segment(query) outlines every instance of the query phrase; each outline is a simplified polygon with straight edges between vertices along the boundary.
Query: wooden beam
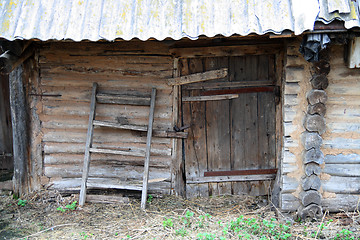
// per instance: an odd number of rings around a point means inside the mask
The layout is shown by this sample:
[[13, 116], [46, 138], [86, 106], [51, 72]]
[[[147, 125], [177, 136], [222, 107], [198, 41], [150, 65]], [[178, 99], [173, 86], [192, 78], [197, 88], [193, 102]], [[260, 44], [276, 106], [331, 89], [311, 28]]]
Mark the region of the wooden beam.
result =
[[224, 95], [220, 95], [202, 96], [196, 96], [186, 97], [182, 97], [182, 102], [186, 102], [203, 101], [210, 101], [223, 100], [234, 99], [239, 97], [239, 95], [237, 94], [222, 94]]
[[171, 78], [167, 80], [167, 84], [171, 86], [174, 85], [182, 85], [191, 83], [207, 81], [217, 79], [224, 78], [226, 77], [228, 73], [228, 69], [227, 68], [223, 68], [223, 69], [208, 71], [201, 73], [192, 74], [180, 77], [172, 78]]
[[85, 204], [86, 196], [86, 186], [88, 177], [90, 161], [90, 150], [92, 146], [93, 135], [93, 131], [94, 127], [93, 122], [95, 118], [96, 100], [96, 94], [98, 85], [94, 82], [93, 84], [92, 91], [90, 107], [90, 111], [89, 118], [87, 134], [85, 149], [84, 163], [83, 167], [82, 178], [80, 194], [79, 201], [79, 205], [82, 206]]
[[264, 86], [260, 87], [252, 87], [233, 89], [214, 90], [206, 91], [202, 92], [201, 95], [206, 96], [218, 95], [225, 94], [238, 94], [245, 93], [264, 92], [272, 92], [275, 90], [275, 86]]
[[171, 53], [176, 57], [184, 57], [188, 58], [197, 57], [202, 57], [233, 56], [257, 55], [277, 54], [283, 48], [282, 44], [256, 44], [251, 45], [250, 43], [245, 45], [229, 46], [222, 46], [200, 47], [176, 48], [169, 49]]
[[204, 172], [204, 177], [217, 176], [226, 176], [245, 175], [252, 175], [271, 174], [275, 174], [277, 173], [277, 169], [254, 169], [250, 170], [241, 170], [223, 171], [216, 171]]
[[211, 183], [220, 182], [236, 182], [255, 181], [259, 181], [274, 180], [276, 176], [276, 174], [262, 174], [260, 175], [251, 175], [231, 176], [223, 176], [203, 177], [198, 177], [187, 179], [186, 183], [189, 184]]
[[148, 184], [149, 172], [149, 165], [150, 159], [151, 143], [153, 126], [154, 116], [155, 104], [156, 92], [156, 88], [152, 89], [150, 105], [149, 121], [148, 128], [146, 145], [145, 160], [144, 167], [143, 184], [141, 202], [141, 210], [145, 210], [147, 199]]
[[29, 154], [28, 149], [29, 145], [28, 132], [28, 114], [26, 102], [25, 90], [23, 82], [23, 70], [21, 66], [20, 66], [10, 73], [9, 78], [10, 100], [11, 117], [13, 140], [13, 146], [14, 172], [14, 180], [13, 184], [14, 188], [14, 193], [19, 196], [23, 194], [28, 193], [29, 189], [28, 170], [28, 158]]

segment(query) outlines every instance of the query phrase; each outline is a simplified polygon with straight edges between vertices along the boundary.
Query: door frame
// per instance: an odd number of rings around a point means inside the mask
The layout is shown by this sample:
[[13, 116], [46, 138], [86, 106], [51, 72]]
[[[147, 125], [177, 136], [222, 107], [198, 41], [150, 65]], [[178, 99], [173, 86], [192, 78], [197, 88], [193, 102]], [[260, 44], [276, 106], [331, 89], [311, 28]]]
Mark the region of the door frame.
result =
[[[285, 51], [284, 50], [284, 42], [276, 42], [274, 43], [245, 45], [241, 44], [237, 44], [226, 46], [208, 46], [180, 47], [170, 49], [170, 53], [174, 56], [174, 66], [173, 77], [180, 77], [179, 60], [183, 58], [206, 57], [228, 57], [235, 56], [258, 55], [268, 55], [273, 54], [275, 57], [275, 77], [276, 79], [275, 84], [278, 88], [280, 92], [275, 107], [276, 121], [275, 125], [276, 129], [275, 138], [275, 164], [278, 170], [274, 183], [273, 190], [279, 186], [278, 180], [281, 173], [281, 154], [283, 143], [283, 123], [282, 114], [283, 100], [282, 102], [283, 90], [282, 82], [283, 74], [283, 63]], [[184, 148], [183, 139], [172, 139], [172, 145], [173, 149], [171, 170], [172, 176], [172, 188], [174, 194], [185, 197], [186, 193], [185, 164]], [[172, 122], [173, 126], [181, 126], [182, 113], [181, 108], [181, 86], [173, 86], [173, 115]]]

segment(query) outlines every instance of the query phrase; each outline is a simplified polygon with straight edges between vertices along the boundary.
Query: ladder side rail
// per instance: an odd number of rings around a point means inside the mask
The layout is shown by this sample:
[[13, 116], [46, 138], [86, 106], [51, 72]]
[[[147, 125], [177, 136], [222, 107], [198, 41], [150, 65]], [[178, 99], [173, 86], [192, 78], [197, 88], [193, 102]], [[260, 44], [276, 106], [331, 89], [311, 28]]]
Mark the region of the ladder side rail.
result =
[[146, 147], [145, 158], [144, 166], [143, 185], [142, 192], [141, 205], [141, 209], [145, 210], [147, 198], [148, 183], [149, 173], [150, 152], [151, 148], [151, 141], [153, 128], [154, 114], [155, 104], [156, 92], [156, 88], [152, 88], [150, 104], [149, 121], [147, 135]]
[[81, 187], [79, 199], [79, 205], [82, 206], [85, 204], [86, 197], [86, 193], [87, 181], [89, 172], [90, 160], [90, 148], [92, 147], [93, 135], [94, 126], [93, 123], [95, 118], [96, 100], [96, 94], [98, 85], [94, 82], [93, 84], [92, 91], [90, 107], [90, 111], [89, 118], [87, 134], [85, 150], [84, 162], [82, 176]]

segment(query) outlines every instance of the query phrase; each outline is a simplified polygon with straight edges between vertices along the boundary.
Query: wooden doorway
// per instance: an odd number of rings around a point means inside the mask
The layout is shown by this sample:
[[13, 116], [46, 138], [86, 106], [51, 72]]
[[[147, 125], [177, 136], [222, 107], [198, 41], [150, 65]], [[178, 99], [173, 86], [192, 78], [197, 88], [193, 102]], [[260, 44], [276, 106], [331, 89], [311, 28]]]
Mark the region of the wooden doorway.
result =
[[276, 171], [276, 92], [275, 55], [249, 55], [247, 56], [188, 58], [179, 60], [180, 73], [182, 76], [190, 74], [203, 72], [223, 68], [228, 68], [228, 76], [222, 79], [184, 85], [182, 87], [182, 98], [203, 95], [213, 95], [230, 93], [239, 95], [235, 98], [222, 100], [182, 102], [182, 119], [183, 125], [190, 125], [188, 139], [184, 140], [184, 154], [186, 185], [186, 196], [190, 197], [233, 194], [268, 195], [271, 182], [269, 175], [273, 176]]

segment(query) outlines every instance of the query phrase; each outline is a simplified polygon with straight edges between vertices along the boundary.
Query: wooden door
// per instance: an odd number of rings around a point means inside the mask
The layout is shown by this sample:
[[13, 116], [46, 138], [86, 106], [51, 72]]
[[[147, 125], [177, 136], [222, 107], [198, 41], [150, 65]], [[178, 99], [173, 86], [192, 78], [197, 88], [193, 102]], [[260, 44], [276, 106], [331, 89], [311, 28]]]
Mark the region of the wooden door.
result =
[[[215, 182], [213, 177], [210, 182], [206, 182], [206, 176], [221, 176], [254, 173], [258, 174], [266, 171], [258, 171], [259, 169], [266, 170], [275, 169], [275, 115], [275, 59], [273, 55], [266, 55], [262, 56], [220, 57], [195, 58], [183, 59], [180, 62], [180, 75], [185, 75], [224, 68], [228, 68], [229, 72], [226, 78], [197, 83], [189, 84], [182, 86], [182, 96], [187, 97], [203, 95], [215, 95], [229, 93], [238, 93], [238, 97], [230, 100], [182, 102], [182, 120], [184, 125], [190, 124], [188, 139], [184, 140], [184, 148], [186, 187], [187, 197], [230, 194], [240, 194], [263, 195], [268, 193], [270, 181], [253, 181], [249, 182], [239, 181], [229, 181]], [[202, 180], [194, 184], [194, 179]], [[252, 170], [241, 172], [238, 170]]]

